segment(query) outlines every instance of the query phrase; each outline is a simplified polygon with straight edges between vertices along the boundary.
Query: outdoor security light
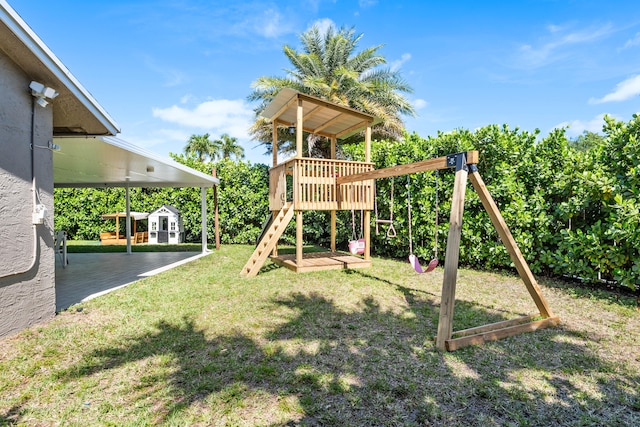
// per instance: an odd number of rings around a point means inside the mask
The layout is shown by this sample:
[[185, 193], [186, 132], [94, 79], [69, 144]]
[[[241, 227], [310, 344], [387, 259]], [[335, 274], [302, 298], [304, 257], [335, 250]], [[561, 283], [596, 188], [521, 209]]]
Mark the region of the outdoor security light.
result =
[[31, 90], [31, 94], [36, 98], [36, 102], [42, 107], [44, 108], [48, 105], [49, 101], [57, 97], [59, 93], [55, 89], [45, 86], [37, 81], [32, 81], [29, 86]]
[[294, 134], [296, 130], [295, 126], [291, 125], [288, 129], [290, 134]]

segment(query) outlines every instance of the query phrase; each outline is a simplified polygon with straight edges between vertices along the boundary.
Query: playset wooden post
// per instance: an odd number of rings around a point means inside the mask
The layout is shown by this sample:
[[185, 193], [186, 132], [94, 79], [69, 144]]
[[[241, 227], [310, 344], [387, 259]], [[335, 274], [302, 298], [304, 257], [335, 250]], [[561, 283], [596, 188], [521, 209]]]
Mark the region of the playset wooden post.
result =
[[459, 258], [459, 253], [466, 188], [468, 171], [466, 163], [466, 156], [464, 152], [454, 158], [456, 170], [450, 215], [450, 222], [446, 249], [444, 273], [436, 344], [441, 350], [444, 346], [444, 340], [450, 338], [452, 333], [453, 317], [457, 279], [457, 274]]
[[[337, 211], [333, 208], [330, 212], [330, 252], [336, 252], [336, 244], [337, 222]], [[330, 138], [330, 159], [336, 159], [337, 153], [337, 138], [334, 136]]]

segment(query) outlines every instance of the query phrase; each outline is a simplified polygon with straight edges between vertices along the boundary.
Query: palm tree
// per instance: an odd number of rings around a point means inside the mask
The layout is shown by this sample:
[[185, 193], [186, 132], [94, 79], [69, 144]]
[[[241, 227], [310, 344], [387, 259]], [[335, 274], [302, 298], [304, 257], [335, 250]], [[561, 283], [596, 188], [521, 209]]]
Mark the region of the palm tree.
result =
[[220, 139], [214, 141], [218, 147], [222, 158], [228, 159], [232, 156], [236, 156], [236, 159], [240, 159], [244, 158], [244, 148], [240, 146], [237, 142], [237, 138], [231, 137], [226, 133], [221, 135]]
[[191, 135], [184, 149], [185, 155], [195, 155], [200, 162], [205, 162], [208, 156], [212, 161], [219, 155], [219, 146], [218, 141], [213, 141], [209, 139], [210, 137], [208, 133], [202, 135]]
[[[400, 115], [414, 115], [415, 111], [410, 103], [402, 94], [412, 92], [411, 86], [405, 83], [398, 72], [387, 68], [379, 68], [387, 61], [378, 52], [380, 45], [356, 52], [357, 45], [363, 35], [356, 35], [353, 28], [341, 28], [337, 30], [332, 26], [327, 29], [326, 33], [322, 34], [317, 26], [313, 27], [300, 35], [303, 50], [299, 51], [286, 45], [282, 49], [294, 68], [286, 70], [287, 77], [264, 76], [257, 79], [253, 84], [254, 91], [247, 97], [251, 101], [260, 101], [255, 110], [257, 119], [251, 129], [252, 136], [267, 148], [267, 152], [271, 151], [272, 132], [270, 124], [258, 115], [281, 89], [286, 87], [370, 114], [381, 119], [381, 123], [372, 128], [374, 138], [400, 139], [403, 133], [404, 125]], [[287, 143], [279, 144], [279, 151], [288, 152], [295, 150], [295, 144], [290, 143], [293, 139], [283, 128], [278, 138]], [[306, 142], [317, 143], [320, 147], [328, 145], [312, 135]], [[361, 140], [361, 134], [353, 140]]]

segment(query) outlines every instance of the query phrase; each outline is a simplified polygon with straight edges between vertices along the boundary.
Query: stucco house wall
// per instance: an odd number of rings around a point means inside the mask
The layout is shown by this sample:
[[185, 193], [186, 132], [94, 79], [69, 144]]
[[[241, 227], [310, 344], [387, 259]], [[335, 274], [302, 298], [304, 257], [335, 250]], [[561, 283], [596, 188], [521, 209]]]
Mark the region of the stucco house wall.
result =
[[[26, 327], [49, 319], [55, 315], [55, 272], [53, 242], [53, 175], [52, 152], [46, 148], [53, 135], [52, 107], [44, 108], [34, 103], [29, 89], [30, 79], [0, 48], [0, 133], [0, 246], [0, 337], [14, 333]], [[34, 181], [39, 203], [44, 204], [47, 210], [43, 225], [33, 225], [32, 216], [34, 209]]]

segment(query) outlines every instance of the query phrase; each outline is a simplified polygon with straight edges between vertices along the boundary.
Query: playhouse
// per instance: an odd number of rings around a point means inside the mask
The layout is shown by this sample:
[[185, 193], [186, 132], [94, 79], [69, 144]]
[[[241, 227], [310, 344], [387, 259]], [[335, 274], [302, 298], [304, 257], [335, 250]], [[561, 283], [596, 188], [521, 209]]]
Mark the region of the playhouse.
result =
[[148, 218], [149, 230], [148, 232], [149, 236], [148, 240], [150, 244], [160, 244], [164, 243], [171, 244], [175, 244], [182, 243], [184, 232], [183, 222], [178, 209], [172, 206], [164, 205], [149, 214]]

